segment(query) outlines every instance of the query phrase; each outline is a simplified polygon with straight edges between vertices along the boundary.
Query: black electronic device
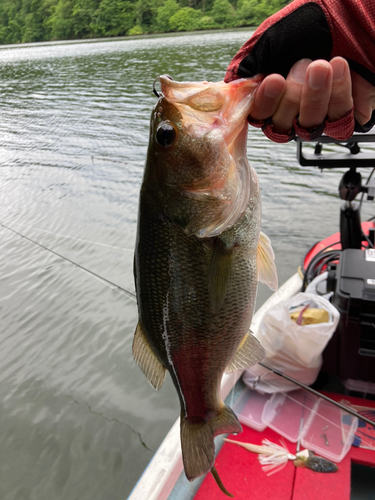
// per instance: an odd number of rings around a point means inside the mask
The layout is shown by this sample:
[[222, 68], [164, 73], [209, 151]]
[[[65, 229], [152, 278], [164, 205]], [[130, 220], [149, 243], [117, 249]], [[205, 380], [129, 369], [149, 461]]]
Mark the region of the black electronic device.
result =
[[[319, 274], [326, 265], [328, 271], [327, 290], [334, 292], [331, 301], [340, 313], [340, 320], [337, 329], [327, 346], [323, 354], [324, 361], [322, 371], [332, 375], [337, 375], [343, 380], [357, 380], [367, 382], [375, 382], [375, 258], [374, 239], [375, 227], [370, 229], [367, 235], [363, 233], [360, 214], [360, 203], [354, 201], [357, 195], [362, 193], [362, 199], [366, 194], [368, 200], [375, 200], [375, 182], [371, 178], [375, 169], [375, 134], [358, 134], [345, 141], [340, 141], [324, 136], [309, 143], [316, 143], [312, 153], [306, 153], [307, 142], [297, 138], [297, 158], [302, 166], [315, 166], [321, 169], [330, 168], [349, 168], [341, 179], [338, 192], [342, 201], [340, 211], [340, 236], [341, 250], [325, 248], [315, 258], [311, 265], [305, 270], [304, 287], [314, 278], [314, 264]], [[361, 175], [356, 169], [360, 167], [372, 167], [373, 170], [368, 178], [367, 183], [363, 185]], [[374, 149], [366, 148], [367, 152], [362, 152], [360, 143], [374, 144]], [[332, 144], [344, 147], [347, 151], [343, 153], [339, 152], [337, 147], [332, 148]]]
[[330, 282], [329, 287], [335, 292], [331, 300], [340, 313], [339, 325], [324, 354], [324, 368], [328, 373], [337, 374], [341, 378], [368, 381], [375, 381], [375, 250], [371, 248], [365, 250], [348, 248], [342, 251], [336, 269], [330, 269]]

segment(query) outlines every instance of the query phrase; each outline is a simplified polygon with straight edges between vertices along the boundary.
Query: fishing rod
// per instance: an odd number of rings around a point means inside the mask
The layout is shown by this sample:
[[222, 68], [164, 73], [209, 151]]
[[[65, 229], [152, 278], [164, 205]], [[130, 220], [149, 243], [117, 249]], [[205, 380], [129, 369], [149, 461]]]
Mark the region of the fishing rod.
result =
[[8, 230], [30, 242], [35, 245], [47, 251], [77, 267], [89, 274], [99, 279], [114, 288], [115, 288], [131, 297], [133, 299], [137, 298], [136, 297], [135, 293], [113, 282], [77, 263], [53, 250], [49, 248], [27, 236], [8, 226], [3, 223], [0, 223], [0, 226]]
[[[111, 281], [64, 256], [40, 243], [8, 226], [0, 222], [0, 226], [23, 238], [33, 244], [47, 251], [77, 267], [100, 280], [126, 294], [135, 300], [136, 295], [132, 292]], [[354, 410], [336, 401], [289, 376], [277, 369], [267, 365], [262, 362], [257, 363], [261, 366], [277, 375], [282, 377], [292, 382], [298, 386], [323, 399], [331, 403], [350, 414], [362, 420], [371, 425], [375, 426], [375, 422], [360, 414]]]
[[364, 416], [360, 414], [355, 410], [343, 404], [338, 402], [323, 394], [317, 391], [288, 375], [275, 368], [271, 367], [267, 365], [262, 362], [257, 363], [263, 367], [275, 374], [280, 376], [304, 389], [318, 397], [319, 397], [336, 406], [348, 413], [369, 424], [375, 427], [375, 422]]

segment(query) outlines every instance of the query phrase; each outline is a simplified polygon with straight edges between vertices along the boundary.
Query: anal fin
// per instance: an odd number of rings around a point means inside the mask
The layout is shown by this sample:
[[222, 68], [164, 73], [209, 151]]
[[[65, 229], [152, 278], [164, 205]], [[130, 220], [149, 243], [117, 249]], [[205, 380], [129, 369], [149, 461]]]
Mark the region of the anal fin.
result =
[[138, 322], [134, 337], [132, 351], [134, 359], [152, 386], [157, 390], [161, 388], [164, 382], [166, 373], [166, 369], [156, 356], [153, 351], [144, 333], [140, 322]]
[[240, 345], [235, 355], [230, 362], [226, 369], [226, 373], [230, 373], [247, 368], [254, 365], [263, 359], [266, 355], [266, 351], [256, 337], [250, 332], [246, 334], [242, 340]]

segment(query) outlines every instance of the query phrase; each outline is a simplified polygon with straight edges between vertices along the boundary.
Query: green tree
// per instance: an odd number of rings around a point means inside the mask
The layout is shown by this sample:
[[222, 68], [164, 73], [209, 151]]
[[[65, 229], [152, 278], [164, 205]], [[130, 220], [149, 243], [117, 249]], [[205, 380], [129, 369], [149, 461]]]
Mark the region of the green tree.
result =
[[22, 5], [21, 0], [14, 0], [16, 1], [8, 0], [3, 0], [0, 5], [0, 23], [1, 27], [0, 34], [2, 43], [14, 43], [21, 42], [22, 38], [22, 28], [23, 22], [21, 12]]
[[18, 43], [22, 41], [22, 24], [18, 22], [20, 21], [16, 18], [9, 20], [6, 39], [6, 43]]
[[32, 42], [46, 40], [85, 38], [97, 36], [115, 36], [129, 34], [138, 34], [154, 32], [181, 31], [227, 27], [236, 25], [257, 25], [285, 5], [288, 0], [0, 0], [0, 43]]
[[102, 0], [98, 8], [95, 13], [94, 20], [92, 27], [95, 33], [100, 36], [114, 36], [125, 35], [130, 28], [135, 25], [135, 13], [134, 4], [128, 1], [114, 0]]
[[64, 39], [70, 39], [74, 38], [74, 33], [73, 24], [71, 20], [72, 16], [73, 8], [73, 2], [70, 0], [59, 0], [57, 5], [51, 5], [51, 11], [52, 13], [48, 20], [46, 24], [51, 31], [51, 38], [55, 40]]
[[219, 25], [226, 27], [234, 25], [235, 17], [235, 11], [229, 0], [215, 0], [212, 9], [212, 16], [214, 21]]
[[143, 33], [143, 31], [141, 27], [137, 25], [135, 25], [128, 31], [128, 35], [142, 35]]
[[51, 38], [51, 31], [46, 25], [46, 21], [51, 13], [50, 11], [51, 3], [44, 0], [29, 0], [27, 1], [23, 0], [22, 13], [23, 18], [22, 41], [23, 43], [47, 40]]
[[157, 13], [155, 26], [158, 31], [162, 32], [166, 32], [171, 31], [171, 27], [169, 21], [170, 19], [180, 8], [176, 0], [166, 0], [162, 6], [157, 9]]
[[215, 22], [212, 16], [204, 15], [199, 21], [199, 28], [202, 29], [206, 30], [215, 28], [219, 28], [220, 26], [216, 23]]
[[253, 25], [255, 26], [260, 24], [267, 18], [282, 8], [283, 8], [286, 3], [289, 3], [282, 0], [238, 0], [238, 7], [237, 16], [240, 21], [240, 24], [249, 25]]
[[156, 30], [156, 22], [157, 12], [158, 8], [162, 6], [165, 0], [137, 0], [135, 5], [136, 19], [136, 24], [142, 27], [145, 32], [152, 32]]
[[92, 25], [94, 21], [95, 14], [100, 4], [100, 0], [74, 0], [74, 3], [72, 13], [72, 17], [73, 29], [74, 33], [77, 38], [83, 38], [93, 36], [94, 31]]
[[176, 12], [170, 19], [169, 21], [172, 31], [189, 31], [199, 29], [199, 21], [202, 16], [201, 11], [196, 10], [189, 7], [184, 7]]

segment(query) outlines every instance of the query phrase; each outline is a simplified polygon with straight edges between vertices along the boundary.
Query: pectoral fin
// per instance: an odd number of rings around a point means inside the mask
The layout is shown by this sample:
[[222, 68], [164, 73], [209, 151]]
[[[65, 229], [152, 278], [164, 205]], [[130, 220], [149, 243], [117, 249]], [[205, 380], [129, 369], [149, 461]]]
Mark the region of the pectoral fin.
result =
[[218, 312], [223, 304], [227, 293], [227, 288], [229, 279], [232, 273], [233, 265], [233, 249], [226, 249], [222, 243], [219, 241], [213, 253], [210, 267], [209, 276], [209, 291], [210, 301], [214, 311]]
[[278, 280], [276, 267], [274, 261], [275, 256], [271, 244], [270, 240], [262, 231], [259, 237], [259, 241], [257, 251], [258, 280], [267, 285], [268, 285], [271, 290], [275, 291], [278, 286]]
[[152, 386], [157, 390], [161, 388], [165, 379], [166, 369], [153, 352], [151, 347], [144, 333], [140, 321], [138, 323], [134, 337], [132, 350], [134, 359]]
[[226, 373], [230, 373], [247, 368], [254, 365], [263, 359], [266, 355], [265, 349], [263, 347], [260, 343], [252, 333], [247, 333], [244, 337], [235, 355], [226, 369]]

